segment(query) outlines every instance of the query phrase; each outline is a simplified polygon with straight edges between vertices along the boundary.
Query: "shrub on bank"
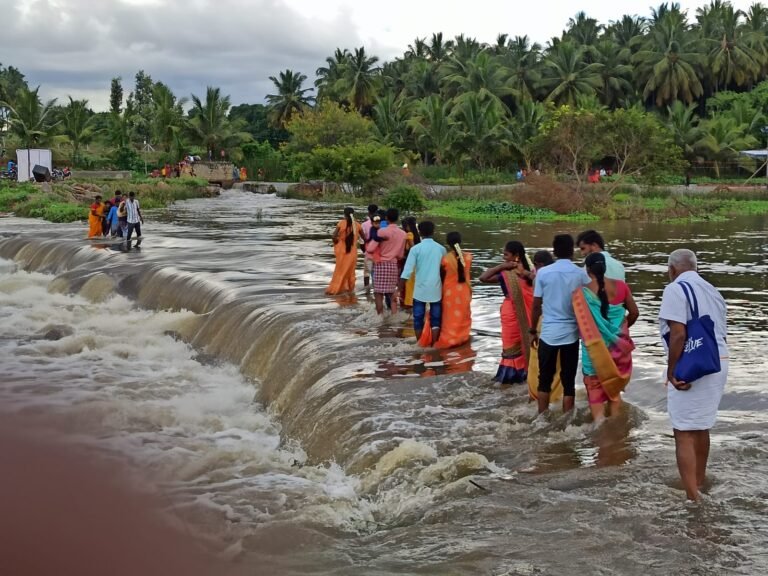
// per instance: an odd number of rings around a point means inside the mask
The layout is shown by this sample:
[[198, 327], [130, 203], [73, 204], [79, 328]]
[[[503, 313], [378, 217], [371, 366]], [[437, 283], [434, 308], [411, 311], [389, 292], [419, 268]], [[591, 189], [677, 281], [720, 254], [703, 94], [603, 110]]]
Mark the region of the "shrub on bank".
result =
[[384, 204], [388, 207], [396, 208], [402, 212], [419, 212], [424, 210], [426, 206], [426, 201], [420, 189], [411, 185], [401, 184], [391, 189], [384, 199]]

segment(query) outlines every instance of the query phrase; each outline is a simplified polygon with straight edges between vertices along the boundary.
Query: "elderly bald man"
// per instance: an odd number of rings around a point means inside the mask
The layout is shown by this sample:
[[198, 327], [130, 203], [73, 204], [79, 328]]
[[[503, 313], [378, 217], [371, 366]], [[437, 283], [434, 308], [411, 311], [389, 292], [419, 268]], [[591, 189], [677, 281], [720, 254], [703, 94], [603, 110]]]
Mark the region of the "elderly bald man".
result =
[[[670, 254], [668, 264], [668, 271], [671, 282], [664, 290], [659, 316], [662, 337], [668, 335], [667, 393], [668, 411], [674, 431], [678, 469], [688, 499], [697, 500], [704, 485], [710, 446], [710, 429], [715, 425], [719, 404], [727, 381], [728, 363], [726, 304], [719, 291], [698, 274], [696, 254], [688, 249], [679, 249]], [[687, 340], [686, 324], [691, 318], [691, 310], [680, 282], [687, 282], [692, 288], [698, 302], [700, 316], [709, 315], [713, 321], [715, 334], [721, 360], [721, 371], [690, 382], [681, 382], [674, 377], [676, 365], [682, 354]]]

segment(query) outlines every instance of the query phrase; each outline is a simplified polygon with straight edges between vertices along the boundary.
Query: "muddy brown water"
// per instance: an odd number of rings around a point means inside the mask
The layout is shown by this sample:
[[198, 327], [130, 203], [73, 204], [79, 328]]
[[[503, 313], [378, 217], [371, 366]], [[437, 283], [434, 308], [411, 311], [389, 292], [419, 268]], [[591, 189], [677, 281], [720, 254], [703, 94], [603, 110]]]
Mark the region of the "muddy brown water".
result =
[[[218, 198], [187, 201], [150, 214], [142, 247], [126, 252], [115, 244], [84, 241], [85, 227], [0, 218], [0, 411], [49, 421], [59, 437], [128, 466], [135, 481], [170, 502], [164, 513], [202, 546], [252, 574], [759, 574], [768, 570], [768, 477], [766, 359], [768, 340], [768, 216], [758, 216], [722, 222], [665, 225], [634, 222], [590, 222], [608, 238], [610, 252], [624, 263], [642, 314], [633, 334], [638, 348], [624, 412], [601, 429], [593, 429], [581, 389], [573, 421], [556, 413], [540, 421], [521, 387], [500, 388], [491, 382], [500, 351], [498, 313], [502, 295], [496, 286], [474, 286], [472, 343], [462, 348], [441, 353], [417, 350], [404, 316], [380, 322], [362, 288], [355, 297], [330, 298], [322, 294], [333, 268], [329, 235], [340, 209], [230, 190]], [[686, 505], [678, 483], [661, 375], [665, 364], [656, 319], [670, 250], [689, 246], [699, 254], [702, 274], [720, 288], [728, 303], [731, 374], [713, 439], [709, 494], [701, 505]], [[466, 223], [437, 218], [438, 236], [456, 228], [475, 257], [473, 275], [499, 261], [504, 242], [519, 238], [531, 252], [548, 247], [555, 232], [578, 232], [584, 224], [526, 224], [503, 221]]]

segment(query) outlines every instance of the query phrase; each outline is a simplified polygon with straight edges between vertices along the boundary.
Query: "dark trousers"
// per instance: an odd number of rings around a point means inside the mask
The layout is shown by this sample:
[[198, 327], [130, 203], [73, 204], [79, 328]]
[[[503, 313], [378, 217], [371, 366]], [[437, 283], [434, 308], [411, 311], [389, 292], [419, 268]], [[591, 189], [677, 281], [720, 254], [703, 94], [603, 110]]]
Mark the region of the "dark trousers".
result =
[[569, 344], [556, 346], [548, 344], [540, 339], [538, 349], [539, 373], [539, 379], [538, 392], [550, 393], [557, 367], [558, 355], [560, 360], [560, 377], [564, 392], [564, 396], [575, 396], [575, 381], [578, 367], [579, 349], [579, 341]]
[[130, 242], [134, 229], [136, 232], [137, 238], [141, 238], [141, 230], [140, 223], [127, 223], [126, 242]]

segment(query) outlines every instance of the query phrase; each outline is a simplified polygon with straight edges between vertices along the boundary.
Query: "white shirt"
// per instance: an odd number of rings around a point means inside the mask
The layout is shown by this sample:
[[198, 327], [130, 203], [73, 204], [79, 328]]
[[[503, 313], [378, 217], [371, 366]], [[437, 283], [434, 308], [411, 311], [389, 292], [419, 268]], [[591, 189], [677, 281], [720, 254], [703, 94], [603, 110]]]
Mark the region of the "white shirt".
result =
[[606, 262], [606, 270], [605, 277], [615, 280], [619, 280], [626, 283], [626, 275], [624, 266], [609, 253], [603, 249], [602, 253]]
[[666, 286], [663, 293], [661, 308], [659, 313], [660, 329], [662, 337], [670, 331], [668, 321], [674, 321], [685, 324], [692, 318], [691, 310], [682, 287], [677, 284], [682, 281], [688, 282], [693, 289], [698, 303], [699, 317], [709, 315], [713, 321], [715, 334], [721, 358], [728, 358], [728, 349], [726, 341], [727, 331], [727, 309], [725, 301], [719, 291], [706, 281], [695, 271], [688, 271], [679, 275], [675, 281]]
[[138, 200], [129, 198], [125, 201], [125, 205], [127, 214], [127, 222], [135, 224], [140, 222], [140, 218], [139, 213], [140, 206]]

